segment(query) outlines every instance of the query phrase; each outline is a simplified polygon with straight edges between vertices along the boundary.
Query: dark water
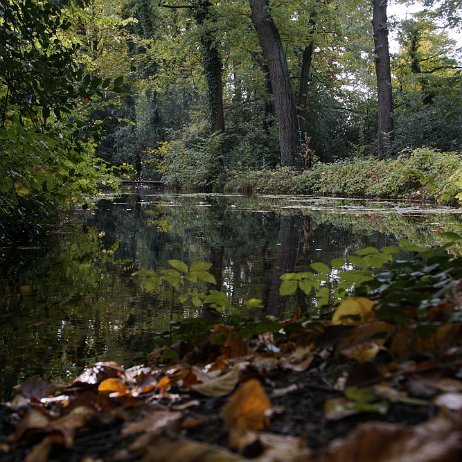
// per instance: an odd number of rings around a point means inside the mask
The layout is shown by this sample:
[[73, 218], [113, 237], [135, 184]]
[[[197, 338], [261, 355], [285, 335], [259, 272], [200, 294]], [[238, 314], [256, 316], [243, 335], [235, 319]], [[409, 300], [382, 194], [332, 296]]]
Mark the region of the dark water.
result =
[[287, 316], [293, 307], [277, 294], [281, 273], [306, 270], [312, 261], [328, 261], [363, 247], [388, 245], [403, 237], [420, 244], [437, 243], [443, 230], [462, 231], [462, 217], [456, 209], [423, 209], [394, 203], [277, 197], [248, 198], [241, 196], [163, 194], [140, 188], [129, 191], [120, 198], [102, 200], [95, 210], [77, 213], [40, 248], [0, 249], [0, 398], [8, 399], [13, 385], [34, 374], [58, 381], [65, 381], [77, 375], [85, 365], [97, 360], [115, 360], [127, 366], [142, 361], [146, 353], [152, 350], [154, 332], [168, 329], [170, 321], [204, 314], [193, 307], [170, 309], [160, 298], [143, 292], [131, 276], [135, 270], [165, 268], [169, 259], [186, 261], [204, 260], [213, 264], [212, 271], [221, 287], [235, 304], [251, 298], [264, 299], [264, 309], [253, 314]]

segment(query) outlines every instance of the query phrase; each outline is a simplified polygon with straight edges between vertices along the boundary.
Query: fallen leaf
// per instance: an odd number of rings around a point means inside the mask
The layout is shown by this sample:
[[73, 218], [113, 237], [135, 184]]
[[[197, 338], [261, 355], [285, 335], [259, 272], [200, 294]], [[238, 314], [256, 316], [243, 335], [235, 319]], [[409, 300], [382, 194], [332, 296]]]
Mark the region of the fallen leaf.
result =
[[[57, 387], [51, 384], [47, 381], [39, 377], [31, 377], [24, 381], [18, 389], [18, 395], [19, 395], [29, 400], [32, 399], [41, 400], [39, 399], [47, 397], [55, 391], [56, 391]], [[15, 405], [15, 401], [17, 397], [15, 397], [12, 404]]]
[[288, 370], [294, 372], [302, 372], [308, 369], [312, 362], [314, 358], [314, 354], [313, 356], [308, 357], [304, 360], [302, 362], [296, 363], [291, 362], [289, 358], [284, 358], [286, 357], [281, 358], [279, 363], [281, 368], [285, 370]]
[[170, 378], [167, 376], [165, 376], [160, 379], [156, 386], [159, 388], [159, 393], [162, 395], [166, 394], [167, 388], [171, 387], [170, 386]]
[[335, 311], [332, 320], [332, 324], [355, 324], [359, 322], [363, 322], [372, 321], [375, 317], [373, 310], [374, 302], [364, 297], [351, 297], [343, 301]]
[[50, 422], [51, 417], [43, 411], [38, 409], [32, 408], [26, 414], [17, 427], [15, 433], [11, 438], [13, 441], [17, 441], [21, 439], [24, 435], [24, 434], [30, 430], [41, 430], [47, 428]]
[[240, 365], [236, 364], [229, 372], [225, 374], [210, 380], [208, 382], [197, 384], [192, 385], [191, 389], [206, 396], [217, 397], [221, 397], [227, 395], [232, 392], [236, 385], [239, 379], [240, 373]]
[[119, 397], [126, 396], [128, 392], [128, 388], [122, 379], [118, 378], [109, 378], [104, 380], [99, 384], [98, 388], [98, 392], [107, 394], [111, 397]]
[[24, 462], [45, 462], [49, 460], [49, 455], [52, 449], [53, 445], [57, 444], [60, 445], [64, 445], [64, 439], [62, 435], [56, 433], [47, 436], [39, 443], [33, 447], [31, 451], [27, 455]]
[[279, 388], [273, 389], [272, 394], [271, 392], [271, 397], [281, 397], [293, 392], [297, 391], [299, 388], [297, 384], [292, 384], [288, 386], [283, 388]]
[[[85, 424], [89, 416], [94, 414], [94, 410], [88, 407], [80, 406], [63, 416], [58, 418], [53, 418], [42, 411], [38, 409], [31, 409], [19, 424], [13, 437], [14, 442], [23, 439], [29, 431], [34, 435], [42, 434], [58, 433], [62, 436], [64, 444], [67, 448], [72, 445], [75, 432]], [[46, 447], [45, 442], [43, 447], [36, 450], [41, 453]]]
[[225, 424], [225, 428], [229, 431], [230, 437], [230, 446], [242, 448], [249, 443], [249, 432], [256, 432], [267, 426], [267, 417], [266, 415], [270, 408], [271, 403], [264, 389], [258, 380], [251, 379], [240, 386], [225, 405], [222, 410], [222, 415]]
[[356, 407], [355, 403], [343, 397], [339, 397], [335, 398], [327, 399], [324, 404], [324, 414], [327, 420], [339, 420], [346, 417], [356, 414], [359, 412]]
[[428, 422], [412, 427], [387, 423], [370, 422], [360, 425], [344, 439], [335, 441], [329, 445], [327, 450], [319, 452], [312, 457], [312, 462], [419, 462], [453, 462], [462, 460], [462, 445], [460, 437], [461, 423], [442, 416]]
[[142, 448], [145, 455], [141, 462], [244, 462], [244, 459], [239, 456], [219, 447], [193, 441], [187, 440], [175, 442], [162, 440], [154, 440], [152, 445]]
[[309, 462], [310, 452], [306, 446], [305, 439], [301, 437], [297, 437], [268, 433], [261, 433], [258, 438], [264, 449], [264, 451], [262, 455], [253, 460], [257, 462]]
[[446, 393], [437, 397], [434, 401], [437, 406], [444, 407], [451, 411], [462, 411], [462, 393]]
[[373, 360], [381, 349], [381, 347], [374, 342], [364, 342], [366, 343], [361, 343], [342, 350], [339, 352], [343, 355], [349, 358], [355, 359], [360, 362], [368, 362]]
[[122, 435], [125, 436], [130, 435], [135, 433], [150, 432], [154, 432], [164, 428], [179, 420], [182, 416], [182, 412], [170, 411], [156, 411], [151, 413], [145, 417], [140, 421], [126, 424], [122, 431]]
[[117, 363], [113, 362], [98, 362], [92, 366], [85, 369], [83, 373], [73, 382], [71, 386], [73, 387], [77, 386], [94, 385], [98, 384], [104, 380], [108, 378], [115, 377], [124, 377], [124, 370]]
[[229, 334], [227, 339], [224, 343], [223, 348], [223, 354], [230, 358], [240, 357], [249, 355], [252, 351], [247, 342], [243, 339], [234, 331]]

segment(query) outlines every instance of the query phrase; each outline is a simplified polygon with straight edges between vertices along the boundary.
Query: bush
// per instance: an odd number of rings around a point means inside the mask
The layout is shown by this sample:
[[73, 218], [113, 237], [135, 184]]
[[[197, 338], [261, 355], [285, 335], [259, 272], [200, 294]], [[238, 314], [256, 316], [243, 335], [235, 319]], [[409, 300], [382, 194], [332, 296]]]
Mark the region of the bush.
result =
[[402, 153], [398, 158], [391, 160], [378, 160], [374, 158], [361, 158], [336, 162], [328, 164], [316, 163], [313, 168], [300, 173], [283, 167], [272, 171], [267, 170], [240, 172], [234, 172], [229, 178], [225, 186], [226, 191], [293, 194], [328, 195], [352, 197], [397, 198], [415, 199], [432, 201], [442, 204], [455, 204], [462, 199], [462, 153], [454, 152], [440, 152], [425, 148], [421, 148], [408, 153]]

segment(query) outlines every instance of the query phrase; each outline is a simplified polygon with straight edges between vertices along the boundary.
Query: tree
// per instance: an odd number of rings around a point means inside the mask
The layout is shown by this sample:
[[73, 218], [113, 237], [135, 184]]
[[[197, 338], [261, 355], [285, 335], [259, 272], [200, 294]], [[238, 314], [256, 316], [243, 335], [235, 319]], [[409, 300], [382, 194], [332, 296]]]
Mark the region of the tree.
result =
[[378, 129], [379, 157], [385, 157], [389, 150], [390, 140], [394, 127], [393, 120], [393, 110], [390, 55], [388, 37], [387, 12], [387, 0], [372, 0], [373, 10], [373, 17], [372, 21], [375, 50], [375, 67], [377, 83], [378, 119]]
[[28, 239], [46, 226], [49, 219], [61, 207], [86, 200], [95, 195], [99, 181], [107, 179], [105, 167], [94, 155], [94, 141], [91, 127], [85, 127], [83, 122], [85, 107], [92, 97], [100, 97], [109, 88], [117, 90], [122, 84], [122, 77], [111, 84], [111, 80], [89, 74], [79, 56], [80, 48], [76, 41], [66, 39], [72, 24], [72, 15], [68, 8], [72, 2], [47, 2], [23, 0], [8, 0], [0, 3], [0, 105], [2, 112], [0, 131], [0, 240], [6, 235], [8, 240]]
[[204, 72], [207, 83], [209, 105], [211, 124], [211, 132], [217, 132], [224, 131], [225, 125], [223, 101], [222, 63], [217, 43], [217, 39], [213, 33], [213, 26], [215, 22], [215, 16], [211, 9], [211, 4], [210, 0], [195, 0], [193, 3], [193, 13], [196, 20], [201, 29], [200, 34]]
[[274, 100], [276, 115], [279, 127], [279, 134], [281, 155], [280, 160], [282, 165], [289, 166], [295, 164], [296, 155], [298, 150], [298, 136], [297, 113], [295, 100], [292, 89], [287, 61], [281, 39], [277, 28], [274, 22], [269, 9], [269, 0], [250, 0], [250, 4], [252, 12], [252, 21], [255, 27], [263, 53], [268, 68]]

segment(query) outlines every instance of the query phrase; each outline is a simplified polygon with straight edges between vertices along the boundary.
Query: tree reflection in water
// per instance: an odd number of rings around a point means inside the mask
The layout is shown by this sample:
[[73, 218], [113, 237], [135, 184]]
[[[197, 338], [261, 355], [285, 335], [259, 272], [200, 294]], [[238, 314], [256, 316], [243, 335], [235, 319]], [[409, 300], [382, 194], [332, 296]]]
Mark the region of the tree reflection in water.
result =
[[160, 297], [144, 293], [135, 285], [131, 274], [137, 270], [166, 268], [169, 258], [189, 262], [197, 260], [209, 261], [218, 284], [236, 305], [250, 298], [263, 298], [265, 309], [252, 314], [288, 316], [296, 305], [303, 307], [307, 300], [286, 300], [279, 295], [280, 275], [285, 272], [306, 271], [313, 261], [329, 261], [361, 247], [389, 245], [402, 236], [420, 244], [431, 243], [436, 239], [435, 229], [462, 231], [459, 215], [435, 213], [392, 213], [391, 208], [347, 207], [341, 202], [335, 203], [301, 198], [298, 203], [289, 198], [248, 198], [239, 196], [158, 194], [141, 188], [118, 198], [102, 200], [84, 227], [78, 217], [66, 228], [55, 234], [39, 249], [3, 249], [0, 254], [0, 362], [2, 369], [0, 383], [2, 398], [7, 397], [13, 385], [34, 373], [60, 381], [76, 375], [86, 363], [109, 358], [128, 365], [141, 360], [152, 347], [155, 331], [167, 329], [170, 321], [192, 316], [213, 316], [212, 310], [166, 306]]

